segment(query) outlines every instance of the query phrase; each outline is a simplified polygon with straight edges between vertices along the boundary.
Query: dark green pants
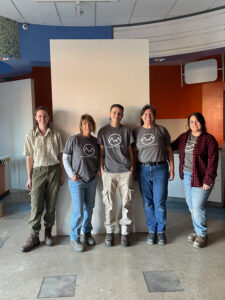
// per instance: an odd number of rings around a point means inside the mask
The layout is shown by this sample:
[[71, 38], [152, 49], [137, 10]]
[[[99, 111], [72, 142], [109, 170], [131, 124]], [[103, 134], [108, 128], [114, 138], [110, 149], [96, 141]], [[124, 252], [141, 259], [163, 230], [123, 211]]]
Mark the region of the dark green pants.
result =
[[60, 182], [60, 167], [59, 165], [60, 164], [46, 167], [40, 167], [34, 168], [32, 178], [31, 203], [31, 212], [30, 219], [28, 223], [30, 226], [32, 236], [33, 235], [38, 235], [41, 228], [41, 218], [45, 207], [46, 210], [44, 216], [44, 224], [46, 229], [50, 229], [54, 225], [55, 217], [55, 210], [57, 195], [59, 190]]

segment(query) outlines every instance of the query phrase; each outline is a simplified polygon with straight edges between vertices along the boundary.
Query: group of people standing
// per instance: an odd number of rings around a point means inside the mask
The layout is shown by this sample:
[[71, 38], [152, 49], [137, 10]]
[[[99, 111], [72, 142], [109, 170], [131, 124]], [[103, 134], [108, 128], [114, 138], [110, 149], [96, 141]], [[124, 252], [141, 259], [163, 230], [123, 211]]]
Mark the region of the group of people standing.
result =
[[[188, 131], [182, 134], [172, 143], [170, 136], [166, 128], [155, 123], [156, 117], [156, 109], [151, 105], [146, 105], [142, 108], [140, 117], [141, 125], [132, 131], [132, 130], [121, 124], [124, 112], [123, 106], [119, 104], [112, 104], [109, 114], [110, 123], [99, 130], [97, 138], [92, 135], [96, 127], [93, 117], [87, 114], [82, 115], [80, 121], [80, 133], [70, 137], [67, 141], [64, 150], [59, 132], [49, 127], [49, 112], [46, 106], [41, 106], [36, 109], [35, 118], [38, 126], [26, 136], [25, 149], [28, 176], [27, 187], [31, 192], [31, 214], [29, 222], [31, 230], [31, 234], [21, 250], [25, 253], [40, 244], [39, 233], [41, 226], [41, 218], [45, 208], [44, 220], [45, 230], [45, 242], [47, 246], [53, 246], [52, 229], [55, 218], [55, 204], [60, 185], [63, 184], [63, 164], [69, 179], [69, 188], [73, 204], [73, 210], [71, 220], [70, 245], [77, 252], [85, 251], [85, 245], [94, 246], [95, 240], [91, 233], [92, 229], [92, 217], [95, 199], [97, 181], [96, 177], [101, 176], [103, 184], [103, 202], [105, 206], [105, 226], [106, 230], [105, 247], [112, 247], [114, 243], [114, 228], [116, 224], [114, 212], [115, 195], [118, 186], [121, 203], [121, 218], [119, 222], [121, 226], [121, 246], [126, 247], [130, 245], [130, 226], [132, 222], [130, 210], [132, 204], [133, 178], [138, 178], [148, 230], [147, 243], [152, 244], [157, 243], [163, 245], [167, 243], [166, 234], [166, 220], [167, 214], [166, 203], [168, 191], [168, 180], [174, 180], [174, 167], [173, 150], [179, 150], [180, 165], [179, 170], [180, 176], [183, 182], [186, 200], [192, 217], [193, 231], [188, 237], [188, 241], [193, 243], [193, 247], [200, 248], [207, 245], [207, 227], [206, 204], [215, 181], [218, 161], [218, 145], [214, 137], [207, 132], [204, 117], [199, 113], [193, 113], [188, 118]], [[81, 242], [81, 228], [84, 234]]]

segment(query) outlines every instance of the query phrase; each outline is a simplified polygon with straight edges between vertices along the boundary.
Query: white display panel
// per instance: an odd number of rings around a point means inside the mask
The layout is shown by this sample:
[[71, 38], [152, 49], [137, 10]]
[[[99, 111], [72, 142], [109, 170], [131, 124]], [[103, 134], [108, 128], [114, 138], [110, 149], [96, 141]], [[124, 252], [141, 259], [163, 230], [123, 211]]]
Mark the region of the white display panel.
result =
[[217, 60], [215, 59], [210, 59], [208, 60], [204, 60], [195, 62], [187, 63], [185, 64], [184, 69], [184, 75], [185, 83], [187, 84], [191, 84], [198, 83], [215, 81], [217, 78]]

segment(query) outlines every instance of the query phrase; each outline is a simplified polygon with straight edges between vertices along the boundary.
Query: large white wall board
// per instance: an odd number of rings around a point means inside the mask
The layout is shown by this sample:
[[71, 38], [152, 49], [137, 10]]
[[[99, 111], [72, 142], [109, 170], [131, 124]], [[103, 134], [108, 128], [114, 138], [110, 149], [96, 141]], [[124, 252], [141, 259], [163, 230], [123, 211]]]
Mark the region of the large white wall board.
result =
[[[95, 118], [97, 125], [97, 130], [101, 127], [109, 122], [109, 108], [114, 103], [121, 103], [125, 108], [124, 123], [139, 123], [139, 115], [141, 107], [145, 104], [149, 103], [149, 48], [148, 41], [144, 40], [51, 40], [50, 44], [51, 52], [52, 88], [53, 98], [54, 126], [63, 132], [64, 142], [68, 136], [79, 132], [78, 124], [81, 114], [86, 113], [90, 114]], [[70, 220], [72, 209], [71, 199], [68, 188], [67, 181], [61, 189], [57, 205], [57, 230], [58, 234], [68, 234], [70, 230]], [[94, 228], [93, 232], [98, 233], [104, 232], [104, 208], [102, 203], [101, 190], [101, 181], [99, 178], [96, 200], [96, 204], [93, 216], [93, 224]], [[135, 218], [134, 230], [139, 231], [146, 230], [142, 204], [137, 185], [136, 187], [135, 202], [133, 208]], [[118, 198], [117, 203], [119, 207]]]

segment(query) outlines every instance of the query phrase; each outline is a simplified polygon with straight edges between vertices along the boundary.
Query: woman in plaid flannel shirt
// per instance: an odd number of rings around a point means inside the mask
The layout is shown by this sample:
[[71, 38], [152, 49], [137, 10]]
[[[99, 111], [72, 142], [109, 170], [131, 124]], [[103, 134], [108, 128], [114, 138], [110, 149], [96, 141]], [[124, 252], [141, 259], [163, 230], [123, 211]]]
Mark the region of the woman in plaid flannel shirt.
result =
[[183, 182], [184, 190], [187, 204], [191, 213], [194, 230], [188, 237], [188, 241], [192, 243], [194, 248], [201, 248], [206, 246], [208, 238], [207, 233], [207, 216], [206, 214], [207, 200], [212, 190], [217, 173], [218, 157], [218, 145], [216, 139], [206, 131], [205, 119], [201, 113], [196, 112], [191, 114], [188, 118], [188, 122], [189, 130], [178, 137], [172, 144], [172, 150], [179, 150], [179, 157], [180, 161], [179, 168], [180, 177]]

